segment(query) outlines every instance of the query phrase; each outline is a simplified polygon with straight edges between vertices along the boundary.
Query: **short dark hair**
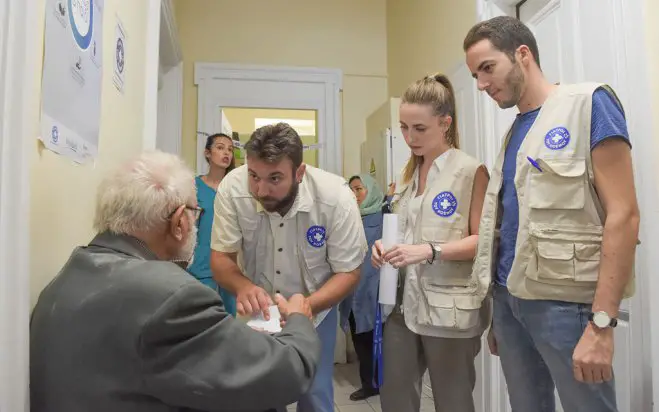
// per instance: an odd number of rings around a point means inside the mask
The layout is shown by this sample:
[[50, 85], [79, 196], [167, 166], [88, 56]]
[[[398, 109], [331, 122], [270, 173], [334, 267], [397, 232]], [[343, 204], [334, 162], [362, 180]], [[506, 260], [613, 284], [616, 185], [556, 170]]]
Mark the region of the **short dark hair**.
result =
[[[231, 137], [224, 133], [217, 133], [208, 136], [206, 140], [205, 149], [209, 151], [211, 150], [213, 145], [218, 138], [225, 138], [229, 140], [233, 144], [234, 140]], [[226, 170], [226, 174], [235, 168], [235, 157], [232, 152], [231, 161], [229, 165]], [[206, 161], [210, 164], [210, 160], [205, 156]]]
[[478, 23], [470, 29], [464, 40], [463, 47], [465, 52], [475, 44], [483, 40], [489, 40], [496, 49], [504, 53], [514, 62], [515, 60], [515, 52], [520, 46], [525, 45], [529, 48], [539, 68], [540, 66], [540, 59], [538, 47], [535, 37], [529, 28], [522, 22], [516, 18], [508, 16], [499, 16]]
[[257, 129], [253, 132], [245, 147], [248, 157], [254, 156], [269, 163], [276, 163], [286, 157], [291, 160], [295, 168], [299, 167], [302, 163], [303, 155], [303, 144], [301, 139], [297, 132], [288, 124], [283, 122], [277, 124], [267, 125]]

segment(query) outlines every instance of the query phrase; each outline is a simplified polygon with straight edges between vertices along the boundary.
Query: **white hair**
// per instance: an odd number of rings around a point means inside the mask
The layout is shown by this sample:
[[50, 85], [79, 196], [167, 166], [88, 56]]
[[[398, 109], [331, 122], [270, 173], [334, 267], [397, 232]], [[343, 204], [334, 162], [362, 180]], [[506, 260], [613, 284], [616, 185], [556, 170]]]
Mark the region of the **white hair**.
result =
[[196, 205], [196, 190], [193, 172], [180, 158], [174, 155], [158, 151], [144, 153], [120, 166], [117, 170], [102, 181], [98, 189], [94, 222], [94, 228], [99, 232], [109, 231], [119, 234], [132, 234], [149, 231], [162, 225], [176, 209], [183, 205]]

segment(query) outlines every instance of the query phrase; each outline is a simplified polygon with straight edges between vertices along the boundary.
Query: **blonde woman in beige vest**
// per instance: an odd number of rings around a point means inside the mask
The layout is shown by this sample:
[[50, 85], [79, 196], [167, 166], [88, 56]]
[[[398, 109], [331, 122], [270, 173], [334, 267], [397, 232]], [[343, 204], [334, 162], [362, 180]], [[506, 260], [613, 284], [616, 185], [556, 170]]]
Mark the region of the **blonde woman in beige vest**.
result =
[[500, 356], [513, 412], [555, 412], [554, 386], [558, 391], [564, 410], [572, 412], [612, 412], [617, 410], [612, 368], [614, 345], [613, 328], [616, 324], [621, 299], [633, 294], [633, 263], [639, 225], [639, 214], [635, 192], [629, 139], [622, 105], [609, 86], [593, 83], [554, 85], [547, 81], [541, 69], [537, 43], [531, 31], [519, 20], [509, 17], [498, 17], [475, 25], [463, 41], [467, 63], [481, 90], [486, 91], [501, 108], [517, 107], [520, 112], [505, 139], [503, 147], [493, 169], [483, 209], [477, 258], [474, 269], [485, 286], [493, 279], [494, 316], [489, 340], [491, 352]]
[[481, 335], [489, 323], [488, 309], [477, 279], [472, 276], [472, 266], [478, 239], [480, 214], [488, 180], [487, 169], [474, 158], [459, 150], [458, 125], [453, 87], [446, 76], [438, 74], [415, 82], [405, 90], [400, 108], [400, 125], [406, 142], [412, 153], [392, 200], [393, 208], [399, 219], [399, 244], [386, 251], [378, 240], [372, 250], [372, 262], [376, 268], [387, 262], [400, 270], [400, 280], [396, 306], [384, 325], [383, 361], [384, 373], [381, 401], [383, 412], [419, 412], [422, 376], [429, 370], [436, 411], [474, 412], [472, 393], [475, 383], [474, 359], [479, 352]]

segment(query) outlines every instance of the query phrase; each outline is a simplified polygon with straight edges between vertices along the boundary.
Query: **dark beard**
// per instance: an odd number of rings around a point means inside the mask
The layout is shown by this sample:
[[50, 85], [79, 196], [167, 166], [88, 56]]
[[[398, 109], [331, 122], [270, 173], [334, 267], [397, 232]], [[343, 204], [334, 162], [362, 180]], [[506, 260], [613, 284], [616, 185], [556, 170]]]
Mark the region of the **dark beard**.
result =
[[509, 100], [501, 102], [498, 106], [502, 109], [507, 109], [516, 106], [519, 102], [521, 97], [524, 81], [524, 75], [519, 64], [516, 61], [513, 67], [506, 76], [505, 81], [506, 85], [511, 92], [511, 97]]
[[[289, 211], [295, 201], [299, 188], [299, 184], [295, 180], [293, 184], [292, 184], [288, 194], [282, 199], [278, 201], [271, 207], [266, 205], [259, 199], [263, 207], [269, 212], [276, 212], [283, 216]], [[265, 198], [266, 201], [271, 200], [275, 199]]]

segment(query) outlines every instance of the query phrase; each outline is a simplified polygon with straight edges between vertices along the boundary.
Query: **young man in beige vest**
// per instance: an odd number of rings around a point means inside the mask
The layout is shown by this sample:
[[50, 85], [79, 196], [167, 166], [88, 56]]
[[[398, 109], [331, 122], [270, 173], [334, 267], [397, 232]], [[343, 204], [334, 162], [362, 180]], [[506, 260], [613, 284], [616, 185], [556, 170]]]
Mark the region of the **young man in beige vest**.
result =
[[[266, 318], [275, 293], [279, 292], [286, 297], [301, 293], [307, 296], [314, 315], [314, 325], [321, 341], [321, 357], [311, 389], [297, 403], [298, 412], [334, 412], [333, 381], [334, 350], [338, 320], [336, 306], [359, 284], [361, 266], [367, 252], [367, 245], [360, 213], [354, 196], [345, 179], [303, 163], [303, 144], [297, 132], [288, 124], [280, 123], [256, 129], [245, 146], [247, 164], [231, 171], [220, 183], [215, 200], [213, 231], [211, 238], [211, 266], [216, 282], [236, 296], [238, 315], [250, 315], [263, 312]], [[244, 272], [237, 265], [237, 256], [240, 251]]]
[[493, 170], [484, 205], [475, 271], [485, 284], [493, 280], [494, 313], [489, 342], [492, 352], [500, 356], [509, 391], [513, 411], [554, 412], [554, 386], [558, 389], [564, 411], [608, 412], [617, 410], [612, 368], [615, 326], [621, 300], [633, 294], [633, 264], [639, 224], [639, 214], [635, 192], [629, 139], [622, 105], [609, 86], [592, 83], [569, 85], [551, 85], [542, 73], [536, 40], [530, 30], [518, 20], [510, 17], [498, 17], [475, 25], [463, 41], [467, 63], [481, 91], [485, 91], [504, 109], [516, 106], [520, 112], [507, 135]]

